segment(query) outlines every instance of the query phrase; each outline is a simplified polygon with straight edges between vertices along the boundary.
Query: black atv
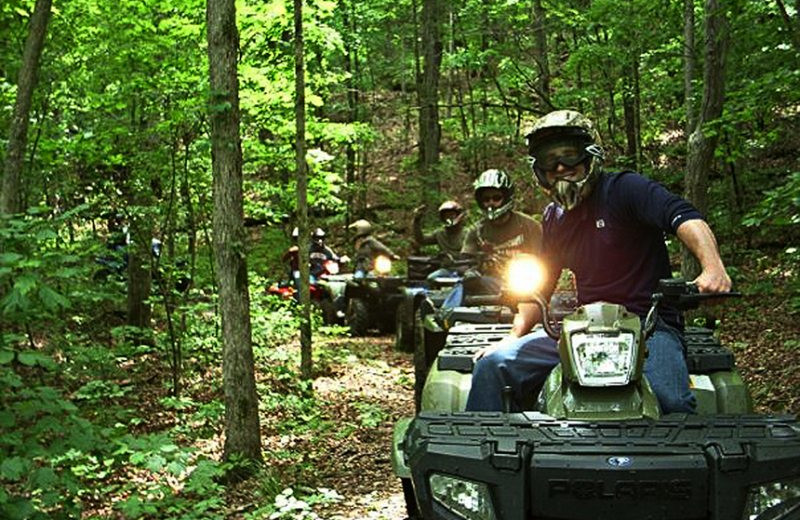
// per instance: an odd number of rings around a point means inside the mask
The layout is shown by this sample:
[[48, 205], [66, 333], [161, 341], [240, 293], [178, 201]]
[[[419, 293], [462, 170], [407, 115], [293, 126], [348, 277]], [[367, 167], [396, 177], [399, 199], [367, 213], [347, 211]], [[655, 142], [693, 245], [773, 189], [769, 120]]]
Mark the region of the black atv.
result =
[[435, 309], [439, 308], [455, 284], [461, 282], [464, 272], [476, 266], [476, 258], [470, 254], [457, 258], [442, 254], [433, 256], [411, 256], [407, 258], [407, 280], [402, 289], [403, 296], [396, 313], [395, 342], [395, 350], [414, 352], [416, 330], [421, 324], [420, 317], [417, 311], [422, 303], [426, 301]]
[[[392, 462], [395, 473], [401, 480], [410, 518], [431, 520], [630, 519], [797, 520], [800, 516], [800, 426], [793, 416], [753, 416], [749, 394], [734, 364], [733, 354], [718, 342], [710, 329], [691, 328], [686, 331], [688, 364], [699, 413], [661, 415], [657, 400], [642, 374], [650, 318], [643, 329], [639, 318], [618, 305], [600, 302], [581, 306], [561, 320], [560, 333], [548, 324], [547, 305], [537, 295], [528, 299], [542, 308], [549, 335], [558, 336], [562, 363], [551, 372], [532, 410], [520, 413], [463, 411], [471, 383], [472, 357], [478, 349], [503, 338], [511, 327], [507, 324], [456, 324], [443, 333], [442, 347], [428, 373], [421, 401], [422, 410], [416, 417], [402, 420], [395, 426]], [[684, 310], [692, 308], [709, 295], [699, 294], [683, 281], [666, 281], [654, 298], [653, 319], [662, 300]], [[621, 385], [596, 385], [600, 373], [620, 378]], [[482, 301], [514, 305], [504, 294]]]
[[387, 256], [379, 255], [374, 262], [373, 269], [363, 276], [349, 278], [344, 289], [345, 324], [349, 326], [352, 336], [365, 336], [370, 329], [377, 329], [380, 333], [387, 334], [394, 332], [396, 310], [402, 298], [402, 292], [401, 288], [405, 282], [404, 277], [390, 275], [391, 267], [391, 261]]

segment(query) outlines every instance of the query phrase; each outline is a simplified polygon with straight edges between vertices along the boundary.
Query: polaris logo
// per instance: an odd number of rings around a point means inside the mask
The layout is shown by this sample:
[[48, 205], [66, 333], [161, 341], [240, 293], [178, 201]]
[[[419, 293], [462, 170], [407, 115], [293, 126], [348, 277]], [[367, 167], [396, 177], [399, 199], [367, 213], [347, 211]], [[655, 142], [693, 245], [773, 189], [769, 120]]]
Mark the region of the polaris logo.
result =
[[618, 467], [622, 468], [631, 466], [633, 462], [632, 458], [625, 456], [614, 456], [607, 459], [608, 464], [613, 467]]
[[635, 500], [652, 499], [689, 500], [692, 496], [692, 484], [690, 480], [675, 479], [667, 481], [657, 480], [614, 480], [564, 479], [548, 479], [549, 496], [554, 497], [567, 495], [577, 499], [591, 500], [602, 499], [630, 499]]

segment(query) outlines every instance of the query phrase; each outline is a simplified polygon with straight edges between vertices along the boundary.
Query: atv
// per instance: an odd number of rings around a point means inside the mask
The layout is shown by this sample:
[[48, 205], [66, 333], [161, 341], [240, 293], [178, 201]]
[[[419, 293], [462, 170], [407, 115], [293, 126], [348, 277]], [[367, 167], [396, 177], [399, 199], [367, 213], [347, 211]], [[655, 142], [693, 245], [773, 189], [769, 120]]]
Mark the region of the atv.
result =
[[387, 334], [394, 332], [396, 310], [402, 298], [401, 288], [405, 282], [404, 277], [390, 275], [392, 263], [388, 257], [379, 254], [373, 262], [373, 268], [364, 277], [353, 277], [348, 280], [344, 289], [345, 313], [345, 324], [349, 326], [352, 336], [365, 336], [370, 329], [377, 329], [380, 333]]
[[[551, 337], [558, 337], [561, 362], [550, 374], [532, 409], [522, 412], [464, 412], [475, 351], [507, 336], [510, 324], [454, 324], [443, 333], [442, 346], [427, 374], [418, 415], [396, 423], [393, 440], [392, 467], [402, 482], [409, 518], [431, 520], [630, 519], [797, 520], [800, 516], [800, 426], [793, 416], [754, 416], [749, 394], [728, 350], [705, 328], [688, 328], [685, 335], [691, 384], [697, 399], [697, 414], [661, 414], [658, 403], [642, 372], [646, 349], [645, 340], [663, 302], [687, 311], [713, 295], [701, 294], [683, 280], [663, 280], [646, 323], [620, 305], [601, 302], [580, 306], [558, 324], [551, 324], [547, 304], [535, 293], [521, 299], [505, 293], [481, 298], [480, 303], [514, 305], [525, 300], [541, 307], [544, 327]], [[506, 410], [510, 409], [510, 396], [505, 395]]]
[[[341, 324], [344, 317], [344, 294], [346, 283], [353, 275], [339, 274], [339, 263], [335, 260], [327, 260], [316, 269], [316, 275], [310, 276], [309, 287], [311, 304], [319, 310], [325, 325]], [[298, 299], [297, 282], [299, 278], [299, 272], [291, 272], [291, 279], [286, 279], [272, 284], [268, 287], [267, 292], [285, 299]]]
[[427, 301], [434, 310], [439, 308], [455, 284], [461, 282], [464, 272], [476, 266], [477, 262], [476, 258], [470, 254], [455, 259], [447, 255], [439, 255], [431, 256], [408, 256], [407, 261], [407, 279], [402, 289], [402, 298], [397, 308], [395, 319], [395, 349], [401, 351], [414, 352], [416, 329], [422, 325], [417, 312], [423, 301]]

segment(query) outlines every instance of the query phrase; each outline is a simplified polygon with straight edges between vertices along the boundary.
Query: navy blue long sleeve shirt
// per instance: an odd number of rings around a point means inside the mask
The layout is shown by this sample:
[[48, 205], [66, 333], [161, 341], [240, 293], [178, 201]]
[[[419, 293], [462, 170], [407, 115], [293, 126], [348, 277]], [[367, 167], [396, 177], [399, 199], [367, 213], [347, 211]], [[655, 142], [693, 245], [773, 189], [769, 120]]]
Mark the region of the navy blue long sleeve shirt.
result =
[[[689, 202], [670, 192], [660, 184], [633, 172], [602, 173], [589, 198], [568, 213], [556, 204], [551, 204], [544, 210], [543, 227], [543, 256], [551, 272], [558, 273], [564, 268], [572, 270], [575, 275], [579, 304], [600, 301], [622, 304], [630, 311], [642, 316], [647, 313], [659, 279], [671, 277], [671, 269], [665, 241], [665, 233], [673, 234], [684, 221], [704, 218]], [[667, 323], [681, 329], [683, 324], [679, 313], [674, 309], [664, 309], [659, 313]]]

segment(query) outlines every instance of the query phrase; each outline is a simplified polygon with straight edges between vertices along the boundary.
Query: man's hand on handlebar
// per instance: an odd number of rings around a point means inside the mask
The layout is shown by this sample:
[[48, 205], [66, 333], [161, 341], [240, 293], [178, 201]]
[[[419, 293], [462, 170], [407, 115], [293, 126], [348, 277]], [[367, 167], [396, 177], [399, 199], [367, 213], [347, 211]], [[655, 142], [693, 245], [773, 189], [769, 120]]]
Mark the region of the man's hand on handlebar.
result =
[[723, 269], [704, 269], [698, 277], [693, 281], [700, 293], [723, 293], [731, 291], [732, 282], [726, 271]]

